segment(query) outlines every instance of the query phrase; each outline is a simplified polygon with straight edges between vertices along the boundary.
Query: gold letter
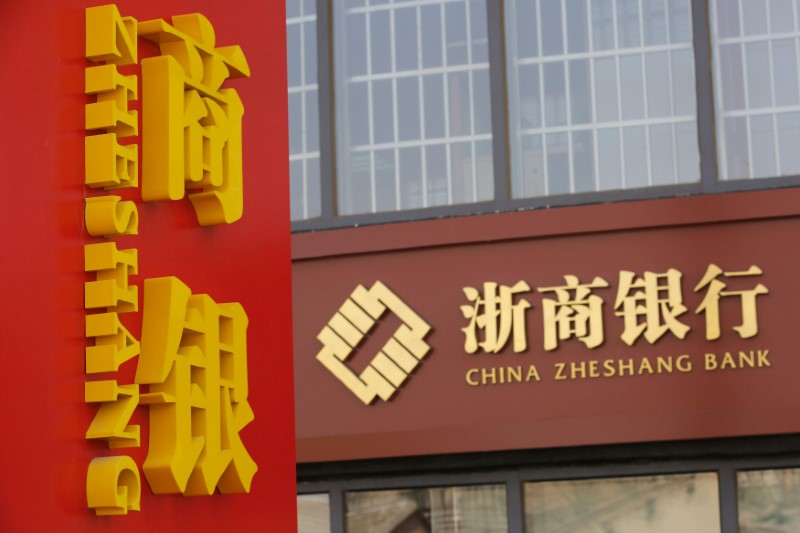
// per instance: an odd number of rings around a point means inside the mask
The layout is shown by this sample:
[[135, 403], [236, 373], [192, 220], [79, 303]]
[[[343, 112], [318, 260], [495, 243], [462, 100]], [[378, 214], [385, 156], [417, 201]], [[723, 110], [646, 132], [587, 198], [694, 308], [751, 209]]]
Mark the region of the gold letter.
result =
[[116, 515], [127, 514], [128, 510], [139, 511], [140, 507], [141, 484], [138, 469], [134, 461], [129, 456], [115, 456], [94, 458], [90, 463], [87, 474], [86, 489], [88, 507], [95, 510], [96, 515]]
[[138, 447], [140, 443], [140, 427], [136, 425], [127, 425], [139, 401], [139, 389], [137, 384], [125, 385], [118, 385], [116, 380], [105, 380], [85, 382], [85, 403], [101, 403], [96, 415], [86, 433], [86, 439], [106, 439], [110, 448], [131, 447]]

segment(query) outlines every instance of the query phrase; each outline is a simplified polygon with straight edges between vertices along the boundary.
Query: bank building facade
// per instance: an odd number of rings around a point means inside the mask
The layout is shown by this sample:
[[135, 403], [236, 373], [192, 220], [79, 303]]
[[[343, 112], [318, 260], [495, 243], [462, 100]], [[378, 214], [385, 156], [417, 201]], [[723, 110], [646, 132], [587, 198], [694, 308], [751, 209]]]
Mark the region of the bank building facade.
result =
[[790, 532], [800, 530], [800, 338], [800, 1], [789, 0], [286, 0], [291, 187], [293, 304], [299, 528], [302, 533], [479, 532]]

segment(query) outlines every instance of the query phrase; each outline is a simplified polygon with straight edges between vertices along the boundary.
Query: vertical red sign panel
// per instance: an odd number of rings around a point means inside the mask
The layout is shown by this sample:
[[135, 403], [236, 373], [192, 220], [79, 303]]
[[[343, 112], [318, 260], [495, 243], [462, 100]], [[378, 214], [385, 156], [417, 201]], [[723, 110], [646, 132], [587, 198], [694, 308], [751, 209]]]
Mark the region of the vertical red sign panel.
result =
[[[200, 12], [213, 24], [217, 46], [240, 45], [249, 65], [251, 77], [225, 81], [225, 86], [236, 90], [243, 103], [243, 216], [235, 223], [201, 227], [190, 200], [143, 202], [141, 187], [112, 192], [137, 205], [139, 233], [106, 239], [89, 235], [84, 220], [85, 198], [107, 194], [84, 186], [85, 106], [96, 99], [85, 94], [86, 53], [85, 48], [85, 9], [97, 5], [75, 0], [35, 1], [0, 3], [3, 129], [0, 138], [4, 200], [0, 216], [2, 226], [0, 332], [0, 364], [4, 427], [0, 441], [0, 531], [130, 531], [165, 530], [296, 531], [291, 322], [284, 2], [232, 1], [199, 3], [182, 0], [144, 0], [116, 2], [120, 15], [147, 21]], [[216, 494], [209, 496], [155, 495], [141, 469], [147, 455], [151, 428], [147, 405], [137, 407], [129, 423], [141, 427], [141, 447], [110, 449], [105, 441], [85, 439], [98, 405], [84, 402], [86, 382], [115, 379], [121, 384], [134, 383], [138, 356], [124, 362], [116, 373], [86, 374], [85, 349], [94, 343], [85, 336], [84, 284], [96, 278], [84, 270], [84, 245], [114, 241], [118, 249], [138, 249], [138, 270], [128, 282], [139, 287], [139, 312], [119, 317], [134, 338], [141, 338], [145, 279], [175, 276], [192, 289], [192, 294], [207, 294], [217, 302], [239, 302], [248, 317], [247, 341], [248, 401], [256, 418], [238, 433], [258, 468], [248, 494]], [[142, 485], [141, 510], [118, 516], [97, 516], [87, 507], [86, 480], [89, 465], [96, 457], [130, 456], [140, 470]], [[159, 55], [156, 45], [139, 39], [139, 58]], [[139, 96], [130, 106], [142, 115], [141, 70], [121, 71], [139, 76]], [[144, 157], [141, 126], [138, 140], [140, 165]]]

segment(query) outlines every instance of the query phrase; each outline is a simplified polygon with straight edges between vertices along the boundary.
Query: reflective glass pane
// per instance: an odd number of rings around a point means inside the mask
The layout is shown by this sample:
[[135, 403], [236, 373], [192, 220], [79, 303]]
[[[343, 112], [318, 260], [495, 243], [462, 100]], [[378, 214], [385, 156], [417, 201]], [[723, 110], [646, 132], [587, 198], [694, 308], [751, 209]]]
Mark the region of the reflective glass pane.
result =
[[297, 502], [298, 533], [330, 533], [331, 529], [330, 518], [330, 504], [328, 494], [313, 494], [311, 495], [297, 495]]
[[287, 63], [289, 116], [291, 220], [300, 220], [318, 217], [321, 211], [319, 192], [320, 188], [319, 161], [319, 122], [316, 51], [316, 14], [314, 10], [314, 3], [306, 0], [286, 0]]
[[652, 181], [654, 185], [667, 185], [676, 183], [675, 155], [674, 148], [674, 136], [671, 124], [659, 124], [649, 126], [649, 134], [651, 150], [651, 169]]
[[[614, 0], [594, 0], [590, 3], [591, 7], [591, 21], [593, 41], [593, 50], [598, 51], [613, 49], [615, 47], [614, 22]], [[527, 20], [532, 20], [525, 13], [519, 12], [518, 17]], [[517, 8], [521, 9], [529, 3], [519, 2]], [[524, 42], [525, 39], [520, 36], [519, 39]], [[517, 24], [523, 24], [520, 20]]]
[[507, 533], [506, 498], [505, 487], [500, 485], [437, 488], [359, 492], [347, 493], [346, 532], [351, 533]]
[[546, 135], [547, 167], [547, 180], [548, 194], [552, 195], [565, 194], [569, 193], [571, 189], [570, 176], [569, 143], [569, 136], [565, 133], [553, 133]]
[[689, 123], [675, 124], [676, 134], [676, 146], [678, 170], [678, 180], [682, 183], [696, 182], [700, 179], [699, 170], [699, 155], [696, 148], [698, 136], [695, 122]]
[[483, 180], [493, 181], [493, 165], [484, 161], [483, 143], [491, 144], [491, 112], [489, 82], [486, 0], [405, 0], [401, 2], [333, 2], [334, 59], [336, 111], [337, 213], [342, 215], [411, 209], [480, 201], [493, 198], [493, 186], [487, 199]]
[[721, 531], [717, 476], [712, 473], [532, 483], [524, 484], [524, 498], [526, 531], [533, 533], [552, 533], [559, 532], [582, 533], [608, 532], [621, 533], [712, 533]]
[[692, 39], [691, 30], [691, 11], [690, 0], [668, 0], [669, 16], [670, 42], [674, 43], [681, 42], [688, 42]]
[[617, 90], [617, 74], [616, 61], [612, 58], [599, 58], [594, 60], [594, 85], [596, 93], [596, 120], [600, 122], [617, 121], [619, 117]]
[[602, 189], [615, 189], [622, 188], [622, 179], [620, 133], [617, 128], [598, 129], [597, 136], [597, 150], [599, 167], [598, 171], [604, 183], [600, 184]]
[[[690, 0], [509, 0], [504, 3], [508, 85], [512, 194], [516, 198], [647, 187], [699, 181], [698, 139], [685, 133], [696, 130], [696, 95]], [[785, 48], [778, 58], [784, 66], [793, 58]], [[614, 150], [605, 154], [606, 147]]]
[[717, 144], [720, 179], [729, 180], [795, 175], [799, 173], [797, 150], [791, 149], [797, 142], [796, 118], [800, 110], [800, 70], [797, 65], [800, 54], [800, 27], [797, 22], [800, 15], [800, 0], [712, 0], [711, 5], [712, 36], [717, 128]]
[[773, 119], [772, 115], [759, 115], [751, 118], [751, 127], [753, 135], [752, 141], [753, 153], [753, 176], [776, 176], [776, 164], [775, 149]]
[[571, 53], [588, 52], [588, 3], [584, 0], [567, 0], [565, 9], [568, 38], [568, 51]]
[[800, 531], [800, 469], [788, 469], [739, 472], [737, 474], [737, 483], [739, 526], [739, 533], [787, 533]]
[[564, 49], [564, 37], [562, 21], [562, 6], [560, 1], [544, 0], [539, 2], [540, 18], [541, 24], [539, 30], [542, 36], [542, 51], [543, 55], [558, 55], [563, 53]]

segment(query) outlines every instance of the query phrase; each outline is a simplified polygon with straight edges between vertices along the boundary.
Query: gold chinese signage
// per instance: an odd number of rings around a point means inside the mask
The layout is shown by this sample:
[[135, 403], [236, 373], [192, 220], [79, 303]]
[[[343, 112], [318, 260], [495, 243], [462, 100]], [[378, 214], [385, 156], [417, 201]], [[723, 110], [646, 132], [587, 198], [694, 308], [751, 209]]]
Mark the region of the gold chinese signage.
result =
[[[90, 341], [86, 351], [85, 402], [97, 406], [96, 415], [86, 431], [86, 439], [105, 442], [114, 454], [95, 458], [88, 466], [86, 488], [88, 505], [97, 515], [122, 514], [141, 508], [140, 466], [153, 493], [195, 495], [248, 492], [257, 469], [238, 433], [255, 418], [248, 402], [247, 341], [248, 316], [239, 302], [219, 303], [208, 294], [198, 293], [174, 275], [143, 280], [143, 305], [140, 312], [139, 287], [131, 283], [143, 259], [136, 248], [118, 249], [116, 238], [139, 233], [139, 210], [131, 195], [139, 194], [143, 202], [175, 201], [189, 196], [199, 226], [224, 225], [236, 222], [243, 214], [241, 119], [245, 110], [236, 90], [224, 87], [227, 78], [249, 76], [248, 65], [239, 46], [217, 47], [214, 28], [200, 13], [146, 21], [121, 15], [114, 4], [86, 9], [86, 59], [93, 64], [85, 69], [85, 92], [92, 100], [85, 107], [85, 186], [85, 218], [87, 234], [103, 240], [84, 245], [85, 269], [91, 279], [85, 283], [86, 337]], [[123, 451], [141, 446], [140, 427], [129, 422], [139, 404], [149, 409], [149, 438], [147, 456], [141, 466]], [[136, 358], [134, 382], [124, 383], [113, 377], [123, 364]], [[139, 60], [138, 40], [154, 42], [159, 54]], [[141, 339], [136, 339], [121, 318], [141, 320]], [[139, 77], [129, 72], [139, 66], [141, 78], [141, 138], [138, 112], [130, 105], [139, 100]]]
[[[588, 283], [571, 274], [563, 275], [564, 285], [531, 286], [525, 279], [509, 285], [491, 281], [461, 288], [465, 302], [459, 306], [463, 320], [463, 352], [473, 356], [498, 354], [509, 350], [521, 355], [537, 349], [536, 340], [545, 354], [568, 348], [578, 341], [587, 350], [596, 350], [608, 341], [603, 310], [609, 304], [613, 306], [613, 318], [622, 324], [619, 339], [626, 348], [635, 348], [639, 342], [655, 345], [668, 336], [684, 341], [692, 328], [682, 320], [688, 312], [703, 316], [703, 336], [708, 341], [715, 341], [724, 336], [750, 340], [758, 334], [758, 300], [770, 291], [761, 281], [763, 272], [756, 264], [742, 270], [725, 270], [712, 262], [700, 278], [692, 282], [693, 291], [700, 301], [693, 311], [684, 304], [683, 273], [674, 267], [661, 272], [622, 270], [612, 282], [595, 275]], [[316, 337], [322, 345], [316, 359], [365, 404], [371, 404], [376, 397], [389, 401], [431, 349], [424, 338], [432, 327], [385, 285], [378, 280], [369, 291], [359, 285]], [[471, 386], [537, 382], [549, 376], [556, 381], [691, 372], [696, 366], [695, 358], [687, 353], [652, 357], [623, 357], [574, 361], [552, 359], [552, 370], [548, 374], [536, 364], [523, 365], [513, 364], [468, 369], [463, 379]], [[388, 308], [404, 322], [362, 372], [356, 373], [346, 363]], [[734, 352], [703, 353], [701, 365], [708, 371], [738, 368], [762, 368], [771, 366], [767, 348]], [[541, 339], [530, 339], [528, 322], [539, 315], [543, 333]], [[722, 302], [733, 302], [737, 310], [737, 319], [727, 315], [724, 322], [720, 310]], [[452, 347], [439, 347], [440, 357], [452, 357]]]
[[[683, 303], [682, 272], [672, 267], [664, 272], [642, 272], [620, 271], [615, 290], [603, 277], [594, 277], [591, 282], [583, 283], [575, 275], [564, 275], [564, 285], [538, 287], [534, 290], [541, 295], [542, 349], [551, 352], [575, 339], [591, 350], [597, 349], [606, 342], [603, 309], [606, 301], [597, 291], [612, 290], [614, 317], [624, 325], [619, 339], [629, 348], [641, 341], [654, 345], [667, 334], [683, 341], [691, 329], [680, 317], [690, 311]], [[463, 316], [470, 321], [462, 330], [465, 336], [464, 351], [471, 354], [482, 353], [495, 354], [503, 350], [511, 338], [514, 353], [526, 352], [528, 344], [527, 318], [533, 305], [526, 296], [533, 292], [527, 281], [520, 281], [511, 286], [490, 282], [483, 283], [482, 291], [474, 287], [462, 288], [471, 305], [461, 305]], [[755, 264], [743, 271], [727, 271], [711, 263], [692, 289], [703, 298], [693, 313], [704, 316], [706, 341], [715, 341], [722, 336], [720, 301], [728, 298], [738, 303], [740, 324], [725, 326], [742, 339], [750, 339], [758, 334], [757, 298], [770, 292], [759, 280], [763, 272]], [[552, 375], [554, 380], [618, 377], [692, 371], [694, 363], [689, 354], [648, 357], [577, 361], [554, 361]], [[537, 381], [543, 379], [537, 365], [468, 370], [464, 379], [471, 386]], [[703, 363], [706, 370], [769, 367], [768, 350], [751, 350], [733, 355], [729, 351], [718, 357], [715, 353], [705, 353]], [[728, 289], [729, 281], [736, 278], [753, 279], [752, 286], [735, 290]]]

